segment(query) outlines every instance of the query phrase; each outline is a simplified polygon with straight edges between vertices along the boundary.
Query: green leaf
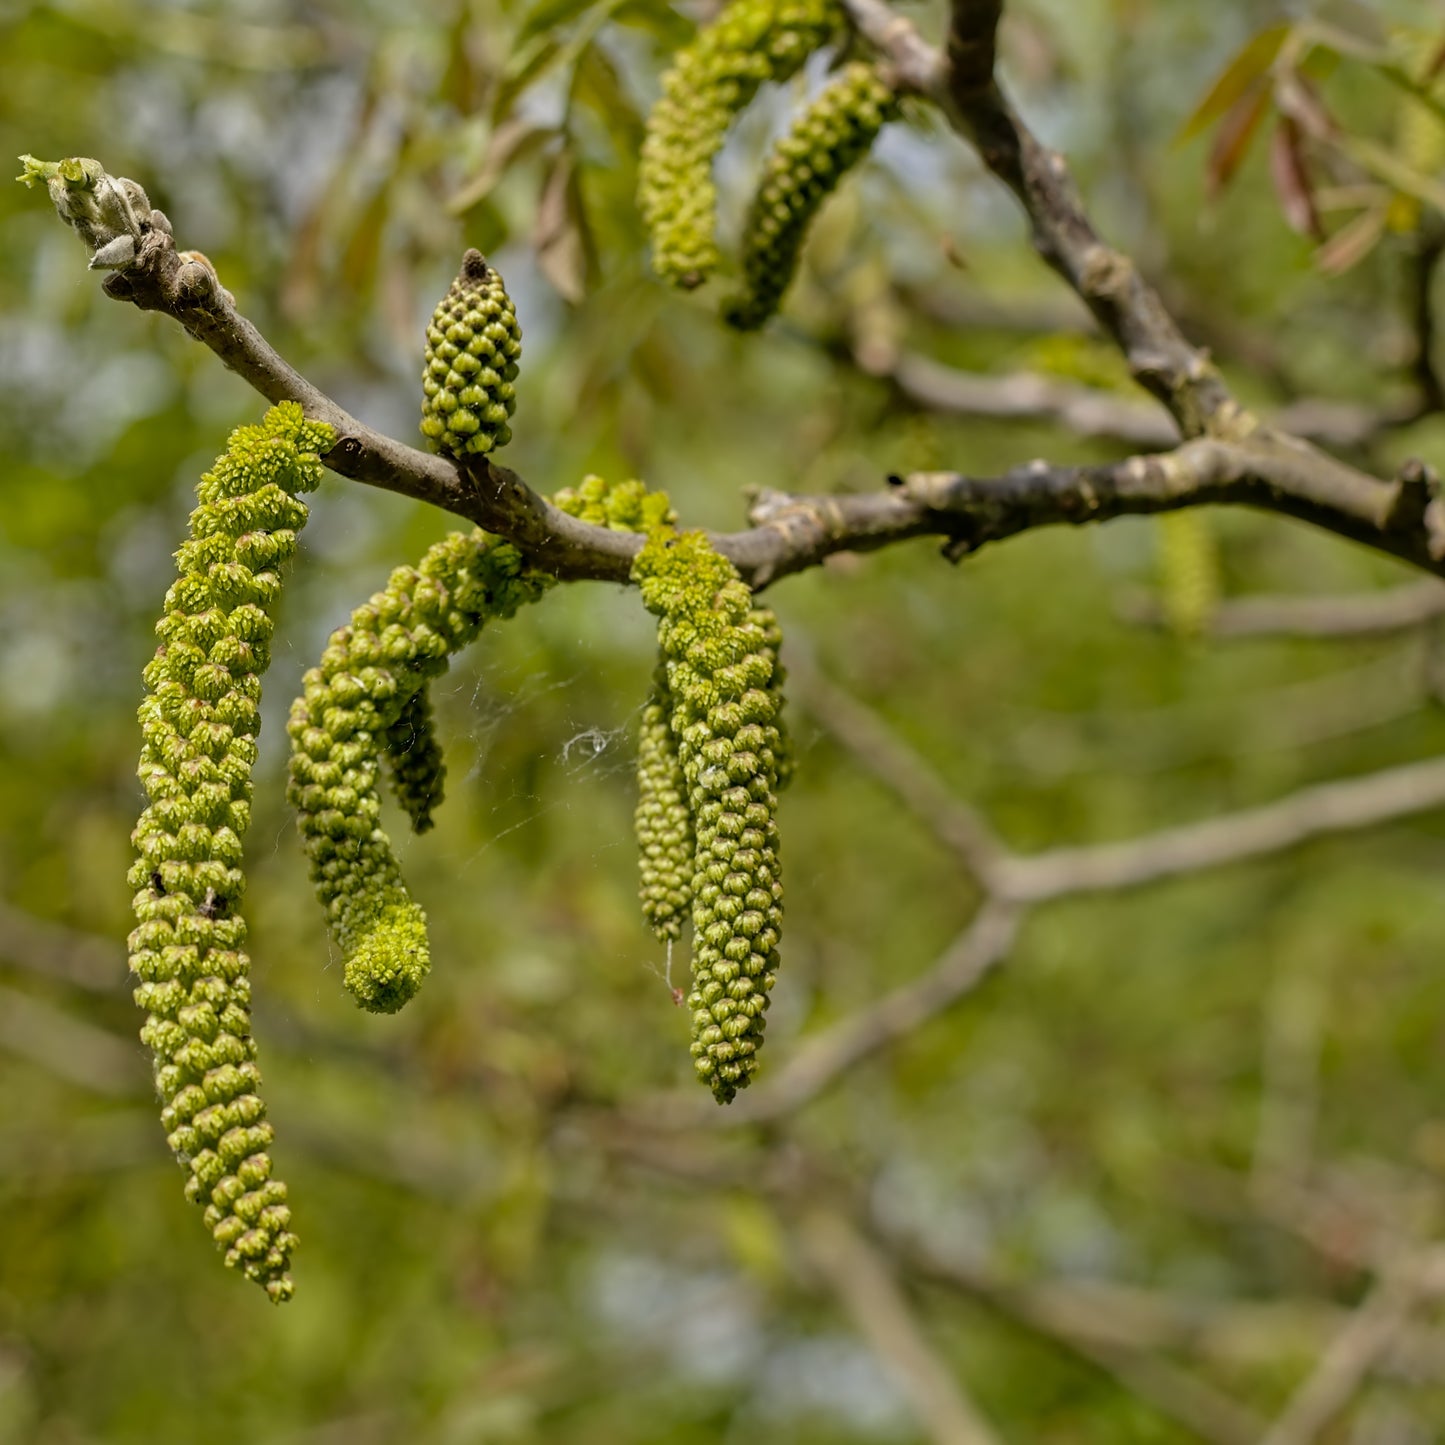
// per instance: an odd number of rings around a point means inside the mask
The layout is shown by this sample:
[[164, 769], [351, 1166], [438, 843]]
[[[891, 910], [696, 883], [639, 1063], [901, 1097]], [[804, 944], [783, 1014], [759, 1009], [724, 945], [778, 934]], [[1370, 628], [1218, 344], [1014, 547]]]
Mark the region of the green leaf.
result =
[[1201, 133], [1232, 110], [1266, 75], [1294, 28], [1286, 23], [1270, 27], [1251, 38], [1229, 63], [1176, 134], [1175, 143], [1180, 144]]

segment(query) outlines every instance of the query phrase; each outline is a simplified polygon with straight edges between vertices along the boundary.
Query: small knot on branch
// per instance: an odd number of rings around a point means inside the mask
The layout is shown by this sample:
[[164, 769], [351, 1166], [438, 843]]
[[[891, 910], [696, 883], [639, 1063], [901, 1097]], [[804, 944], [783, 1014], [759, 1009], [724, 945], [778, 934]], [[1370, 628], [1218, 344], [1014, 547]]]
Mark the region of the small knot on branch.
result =
[[[1394, 491], [1384, 519], [1385, 530], [1397, 534], [1407, 534], [1426, 529], [1430, 512], [1439, 494], [1439, 477], [1433, 468], [1419, 458], [1410, 458], [1401, 466], [1394, 482]], [[1431, 552], [1438, 560], [1440, 555], [1436, 550], [1437, 538], [1431, 537]]]

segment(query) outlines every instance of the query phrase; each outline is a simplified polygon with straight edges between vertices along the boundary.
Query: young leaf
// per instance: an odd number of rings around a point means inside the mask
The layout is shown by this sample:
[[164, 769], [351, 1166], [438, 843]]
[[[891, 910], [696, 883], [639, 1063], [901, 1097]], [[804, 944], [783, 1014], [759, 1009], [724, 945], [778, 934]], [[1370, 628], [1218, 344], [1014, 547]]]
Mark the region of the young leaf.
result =
[[1286, 222], [1294, 232], [1322, 242], [1325, 238], [1314, 198], [1312, 184], [1303, 150], [1301, 128], [1291, 116], [1283, 116], [1274, 128], [1270, 149], [1270, 167], [1272, 182]]
[[1232, 110], [1262, 82], [1291, 32], [1291, 25], [1281, 24], [1270, 27], [1251, 38], [1229, 63], [1176, 134], [1175, 143], [1180, 144], [1202, 133]]

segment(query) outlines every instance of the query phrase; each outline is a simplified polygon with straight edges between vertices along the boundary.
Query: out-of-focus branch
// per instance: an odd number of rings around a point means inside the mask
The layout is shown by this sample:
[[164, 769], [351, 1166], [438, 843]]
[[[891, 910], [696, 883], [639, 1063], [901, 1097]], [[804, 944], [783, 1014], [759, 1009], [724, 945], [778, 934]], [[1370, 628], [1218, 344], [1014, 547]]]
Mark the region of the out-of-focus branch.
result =
[[[889, 378], [912, 403], [940, 413], [1014, 420], [1047, 420], [1083, 437], [1111, 437], [1132, 446], [1165, 447], [1177, 444], [1180, 432], [1171, 418], [1154, 404], [1045, 374], [1024, 371], [1002, 374], [972, 373], [912, 352], [902, 352], [881, 370], [876, 362], [866, 369]], [[1345, 401], [1305, 398], [1285, 406], [1271, 416], [1272, 428], [1327, 446], [1354, 448], [1363, 446], [1387, 430], [1420, 415], [1418, 406], [1403, 414]]]
[[1012, 858], [1003, 868], [999, 895], [1018, 904], [1035, 903], [1083, 893], [1124, 890], [1168, 878], [1283, 851], [1320, 837], [1353, 831], [1445, 807], [1445, 758], [1377, 771], [1358, 778], [1306, 787], [1273, 803], [1142, 836], [1125, 842], [1053, 850], [1033, 856]]
[[0, 1046], [37, 1064], [56, 1075], [93, 1092], [115, 1097], [144, 1093], [147, 1075], [144, 1052], [138, 1044], [130, 1048], [112, 1033], [40, 999], [8, 987], [0, 986]]
[[802, 1042], [779, 1071], [739, 1099], [723, 1116], [709, 1110], [709, 1117], [726, 1126], [775, 1120], [798, 1110], [839, 1077], [870, 1056], [913, 1032], [978, 986], [1012, 948], [1021, 914], [1008, 904], [989, 903], [929, 970], [817, 1035]]
[[[804, 669], [804, 690], [815, 700], [815, 716], [868, 768], [913, 808], [986, 889], [986, 903], [932, 969], [799, 1045], [789, 1062], [732, 1106], [725, 1116], [708, 1115], [724, 1126], [777, 1120], [803, 1107], [863, 1060], [900, 1040], [971, 992], [1010, 952], [1022, 917], [1029, 907], [1079, 894], [1125, 890], [1169, 878], [1284, 851], [1315, 838], [1361, 829], [1445, 807], [1445, 758], [1407, 765], [1348, 780], [1307, 787], [1276, 802], [1116, 843], [1056, 849], [1030, 856], [1007, 853], [970, 811], [956, 812], [930, 767], [870, 709]], [[676, 1120], [700, 1118], [702, 1111], [679, 1105]]]
[[1385, 1271], [1375, 1287], [1334, 1338], [1316, 1366], [1268, 1432], [1262, 1438], [1259, 1445], [1311, 1445], [1348, 1406], [1374, 1368], [1395, 1343], [1414, 1306], [1424, 1298], [1436, 1296], [1445, 1288], [1445, 1247], [1435, 1246], [1406, 1254]]
[[999, 1439], [950, 1369], [941, 1360], [923, 1332], [904, 1293], [882, 1256], [841, 1213], [819, 1209], [806, 1213], [796, 1228], [805, 1256], [839, 1300], [861, 1334], [891, 1374], [911, 1404], [921, 1426], [935, 1445], [1000, 1445]]
[[1082, 1282], [1026, 1287], [1011, 1286], [989, 1268], [947, 1258], [885, 1229], [883, 1237], [900, 1263], [918, 1277], [966, 1294], [1006, 1318], [1109, 1375], [1125, 1390], [1201, 1438], [1219, 1445], [1255, 1445], [1266, 1425], [1254, 1413], [1200, 1378], [1160, 1357], [1188, 1339], [1178, 1327], [1178, 1308], [1170, 1301], [1144, 1300], [1140, 1293]]
[[[1230, 599], [1220, 603], [1209, 623], [1209, 634], [1223, 638], [1342, 638], [1375, 636], [1411, 630], [1445, 615], [1445, 587], [1431, 578], [1376, 592], [1333, 596], [1261, 596]], [[1129, 598], [1119, 609], [1126, 621], [1163, 626], [1163, 610], [1153, 597]]]
[[810, 660], [793, 650], [787, 655], [790, 695], [852, 753], [867, 760], [871, 772], [888, 787], [946, 843], [972, 875], [987, 886], [1006, 854], [1001, 841], [973, 808], [953, 795], [944, 781], [916, 751], [906, 745], [878, 714], [844, 689], [831, 682]]
[[1433, 227], [1420, 235], [1417, 248], [1411, 259], [1410, 307], [1416, 347], [1412, 365], [1412, 372], [1418, 391], [1420, 415], [1445, 411], [1445, 391], [1434, 356], [1437, 331], [1434, 304], [1434, 283], [1442, 255], [1445, 251], [1445, 229]]

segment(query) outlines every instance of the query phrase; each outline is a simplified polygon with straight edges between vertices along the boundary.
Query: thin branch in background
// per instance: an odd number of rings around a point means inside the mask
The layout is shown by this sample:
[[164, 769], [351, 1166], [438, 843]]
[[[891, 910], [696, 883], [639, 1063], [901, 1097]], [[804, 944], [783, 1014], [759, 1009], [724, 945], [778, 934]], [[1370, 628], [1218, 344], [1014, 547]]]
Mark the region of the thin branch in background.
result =
[[15, 989], [0, 985], [0, 1046], [83, 1088], [112, 1097], [143, 1096], [149, 1091], [149, 1073], [145, 1053], [138, 1042], [129, 1046], [111, 1033], [51, 1004]]
[[798, 1240], [809, 1262], [838, 1298], [857, 1329], [883, 1363], [911, 1404], [925, 1435], [936, 1445], [1001, 1445], [1000, 1440], [949, 1367], [939, 1357], [925, 1335], [899, 1283], [878, 1251], [839, 1213], [819, 1209], [808, 1212], [797, 1225]]
[[1077, 894], [1128, 889], [1172, 877], [1281, 852], [1320, 837], [1363, 829], [1445, 807], [1445, 758], [1381, 770], [1358, 778], [1307, 787], [1269, 804], [1145, 835], [1125, 842], [1059, 849], [1010, 860], [1003, 869], [1001, 896], [1023, 905]]
[[1416, 1303], [1445, 1289], [1445, 1247], [1435, 1246], [1405, 1254], [1384, 1271], [1378, 1283], [1334, 1338], [1314, 1369], [1262, 1440], [1259, 1445], [1311, 1445], [1348, 1407], [1381, 1358], [1391, 1349]]
[[1411, 370], [1418, 390], [1420, 415], [1426, 415], [1445, 411], [1445, 391], [1435, 360], [1436, 323], [1433, 296], [1434, 284], [1440, 260], [1445, 251], [1445, 230], [1433, 228], [1419, 236], [1417, 247], [1411, 259], [1410, 309], [1415, 339], [1415, 350]]
[[[1261, 596], [1230, 599], [1220, 603], [1209, 625], [1209, 634], [1223, 638], [1312, 638], [1327, 639], [1378, 636], [1415, 629], [1445, 615], [1445, 586], [1435, 579], [1424, 579], [1377, 592], [1331, 596]], [[1163, 627], [1165, 619], [1159, 601], [1150, 595], [1129, 598], [1119, 606], [1120, 617], [1129, 622]]]
[[794, 1113], [860, 1062], [912, 1033], [975, 989], [1011, 949], [1018, 929], [1021, 913], [1006, 903], [989, 902], [928, 971], [816, 1035], [803, 1040], [780, 1070], [740, 1098], [716, 1123], [727, 1127], [775, 1120]]
[[909, 746], [874, 711], [822, 674], [809, 658], [788, 653], [790, 695], [836, 739], [858, 758], [918, 816], [986, 888], [1006, 851], [988, 824], [971, 806], [956, 797], [921, 755]]
[[[1179, 1341], [1171, 1337], [1170, 1322], [1152, 1318], [1140, 1338], [1136, 1292], [1093, 1288], [1087, 1281], [1039, 1287], [1009, 1287], [993, 1271], [943, 1257], [910, 1241], [884, 1234], [897, 1259], [923, 1279], [966, 1294], [1001, 1316], [1110, 1376], [1125, 1391], [1212, 1445], [1256, 1445], [1266, 1423], [1244, 1406], [1195, 1375], [1159, 1357]], [[1116, 1319], [1121, 1308], [1135, 1317], [1133, 1323]]]
[[[1084, 437], [1107, 437], [1138, 447], [1173, 447], [1180, 441], [1178, 426], [1155, 404], [1052, 376], [1025, 371], [1002, 374], [975, 373], [952, 367], [917, 353], [903, 352], [881, 371], [875, 366], [866, 369], [888, 377], [912, 403], [938, 413], [1015, 420], [1046, 420]], [[1305, 398], [1285, 406], [1271, 416], [1273, 428], [1325, 445], [1348, 449], [1362, 447], [1390, 428], [1418, 418], [1418, 407], [1399, 413], [1342, 400]]]
[[1278, 966], [1265, 1009], [1259, 1111], [1251, 1169], [1252, 1188], [1267, 1189], [1271, 1180], [1308, 1179], [1319, 1100], [1320, 1058], [1330, 1002], [1330, 981], [1313, 960], [1308, 968]]
[[31, 971], [95, 993], [117, 993], [124, 985], [128, 973], [124, 945], [47, 921], [0, 900], [0, 958]]

